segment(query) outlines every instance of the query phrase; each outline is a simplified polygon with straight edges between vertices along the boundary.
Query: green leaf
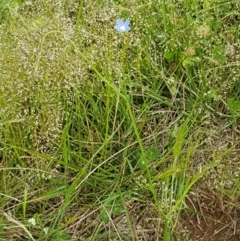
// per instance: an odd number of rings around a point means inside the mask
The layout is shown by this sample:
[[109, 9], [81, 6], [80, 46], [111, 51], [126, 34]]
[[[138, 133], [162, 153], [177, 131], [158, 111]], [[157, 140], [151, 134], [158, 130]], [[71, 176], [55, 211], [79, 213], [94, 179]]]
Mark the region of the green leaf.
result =
[[146, 151], [145, 156], [146, 156], [148, 160], [152, 161], [156, 160], [159, 156], [159, 149], [155, 147], [149, 147]]
[[71, 236], [67, 233], [63, 231], [60, 231], [56, 233], [55, 234], [52, 238], [53, 241], [64, 241], [62, 240], [67, 241], [72, 241]]
[[145, 156], [146, 155], [141, 155], [140, 159], [138, 161], [138, 167], [141, 169], [146, 169], [148, 165], [148, 162]]
[[194, 66], [195, 64], [201, 62], [201, 58], [197, 57], [188, 57], [190, 58], [185, 58], [182, 62], [183, 67], [186, 68]]
[[173, 148], [173, 154], [175, 159], [176, 159], [180, 156], [182, 149], [183, 146], [186, 140], [187, 134], [188, 136], [189, 128], [189, 119], [186, 119], [184, 123], [176, 130], [175, 137], [175, 142]]
[[108, 212], [104, 209], [103, 209], [100, 214], [100, 218], [104, 223], [108, 223], [110, 219], [109, 216]]
[[228, 98], [227, 102], [228, 104], [228, 106], [230, 110], [233, 114], [235, 114], [239, 115], [240, 113], [240, 101], [233, 98]]
[[213, 57], [216, 61], [217, 60], [218, 63], [223, 64], [224, 64], [226, 60], [225, 55], [224, 53], [225, 49], [223, 46], [219, 45], [217, 46], [213, 49]]
[[174, 60], [175, 59], [175, 55], [174, 51], [170, 50], [166, 50], [164, 54], [164, 58], [168, 61], [170, 62]]
[[117, 215], [118, 216], [122, 213], [122, 209], [123, 210], [121, 205], [117, 204], [113, 206], [113, 213]]

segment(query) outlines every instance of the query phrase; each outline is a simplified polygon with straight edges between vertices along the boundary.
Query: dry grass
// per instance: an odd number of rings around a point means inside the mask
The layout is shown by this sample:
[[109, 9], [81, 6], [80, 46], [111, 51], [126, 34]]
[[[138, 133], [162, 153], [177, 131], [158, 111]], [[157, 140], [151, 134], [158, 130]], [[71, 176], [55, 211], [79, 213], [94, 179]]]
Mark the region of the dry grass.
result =
[[[61, 0], [17, 1], [4, 1], [0, 6], [0, 107], [0, 214], [0, 241], [90, 240], [203, 241], [240, 240], [240, 204], [239, 191], [240, 141], [239, 118], [240, 113], [239, 68], [240, 50], [238, 1], [232, 1], [195, 1], [176, 2], [170, 0], [164, 1], [92, 1]], [[117, 18], [130, 19], [131, 31], [125, 34], [118, 34], [113, 27]], [[32, 218], [36, 221], [36, 225], [30, 224]]]

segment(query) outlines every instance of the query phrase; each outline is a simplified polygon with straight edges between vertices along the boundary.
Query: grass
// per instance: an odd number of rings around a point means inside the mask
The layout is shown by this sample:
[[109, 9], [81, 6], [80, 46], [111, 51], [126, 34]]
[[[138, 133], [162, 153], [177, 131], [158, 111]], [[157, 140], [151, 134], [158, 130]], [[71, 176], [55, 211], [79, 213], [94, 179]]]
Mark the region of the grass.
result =
[[[175, 1], [171, 0], [159, 1], [83, 1], [71, 0], [45, 1], [7, 0], [0, 3], [0, 74], [1, 78], [0, 95], [0, 205], [0, 240], [33, 240], [165, 240], [239, 240], [240, 228], [237, 216], [239, 212], [239, 164], [240, 70], [239, 2], [234, 0]], [[121, 34], [113, 28], [117, 18], [130, 19], [131, 31]]]

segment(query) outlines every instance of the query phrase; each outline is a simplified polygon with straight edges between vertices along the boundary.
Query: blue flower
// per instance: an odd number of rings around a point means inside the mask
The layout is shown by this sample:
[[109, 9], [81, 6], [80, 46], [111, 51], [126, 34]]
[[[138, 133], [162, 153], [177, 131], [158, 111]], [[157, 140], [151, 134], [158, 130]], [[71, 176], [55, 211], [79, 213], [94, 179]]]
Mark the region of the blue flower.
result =
[[122, 33], [130, 31], [131, 27], [130, 29], [129, 23], [129, 20], [124, 21], [121, 19], [117, 19], [116, 24], [114, 27], [117, 31]]

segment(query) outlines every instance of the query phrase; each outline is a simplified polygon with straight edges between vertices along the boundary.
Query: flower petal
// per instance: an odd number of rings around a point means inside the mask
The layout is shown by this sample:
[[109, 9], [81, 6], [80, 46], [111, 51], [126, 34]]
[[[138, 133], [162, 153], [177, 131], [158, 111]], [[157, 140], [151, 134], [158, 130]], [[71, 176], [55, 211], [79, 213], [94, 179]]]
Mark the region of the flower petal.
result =
[[117, 19], [116, 24], [116, 25], [120, 25], [120, 26], [124, 24], [124, 21], [121, 19]]
[[131, 29], [129, 25], [129, 20], [124, 21], [121, 19], [117, 19], [116, 21], [116, 25], [114, 26], [114, 30], [115, 29], [120, 32], [122, 33], [127, 32]]
[[125, 31], [129, 31], [131, 28], [129, 26], [129, 21], [127, 21], [124, 23]]

